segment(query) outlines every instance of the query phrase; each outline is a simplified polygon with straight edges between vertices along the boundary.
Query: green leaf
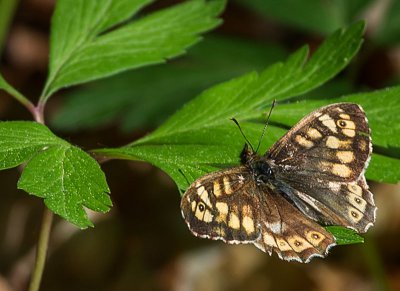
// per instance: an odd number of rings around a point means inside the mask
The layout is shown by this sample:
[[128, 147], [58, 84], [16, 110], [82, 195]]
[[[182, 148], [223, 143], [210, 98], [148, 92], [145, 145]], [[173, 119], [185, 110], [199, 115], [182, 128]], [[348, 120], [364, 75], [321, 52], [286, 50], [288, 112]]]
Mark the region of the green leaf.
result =
[[218, 82], [237, 76], [255, 68], [260, 69], [273, 62], [283, 58], [286, 54], [282, 48], [276, 46], [230, 38], [214, 37], [207, 37], [206, 39], [191, 49], [186, 56], [170, 63], [168, 66], [161, 65], [149, 67], [131, 71], [97, 82], [92, 83], [82, 89], [76, 90], [65, 98], [65, 105], [51, 123], [56, 128], [70, 131], [91, 128], [113, 122], [112, 124], [121, 123], [122, 130], [126, 131], [138, 128], [153, 128], [173, 114], [181, 105], [206, 88]]
[[355, 20], [358, 15], [367, 8], [372, 1], [370, 0], [333, 0], [329, 1], [319, 0], [304, 0], [300, 1], [294, 0], [239, 0], [241, 4], [267, 16], [278, 20], [295, 28], [318, 33], [326, 35], [331, 33], [340, 27], [348, 25]]
[[360, 236], [353, 230], [346, 228], [338, 226], [329, 226], [325, 228], [329, 231], [329, 232], [333, 234], [336, 239], [336, 243], [339, 245], [352, 244], [360, 243], [364, 243], [364, 238]]
[[84, 207], [100, 212], [107, 212], [112, 204], [108, 194], [110, 192], [106, 182], [104, 174], [95, 160], [78, 148], [67, 144], [50, 147], [44, 151], [36, 155], [29, 161], [24, 170], [18, 183], [18, 188], [37, 196], [43, 198], [47, 207], [57, 214], [78, 226], [82, 228], [93, 225], [87, 216]]
[[25, 162], [37, 152], [48, 146], [60, 143], [60, 140], [52, 134], [48, 128], [38, 123], [23, 121], [13, 121], [11, 122], [0, 122], [0, 169], [13, 168]]
[[[207, 172], [226, 166], [239, 163], [238, 155], [244, 143], [243, 138], [235, 126], [229, 119], [235, 116], [240, 122], [249, 139], [253, 144], [257, 144], [264, 122], [263, 113], [273, 99], [283, 100], [308, 91], [322, 84], [342, 69], [356, 52], [360, 46], [363, 23], [358, 23], [345, 30], [338, 31], [322, 44], [306, 64], [307, 49], [303, 48], [292, 55], [286, 62], [273, 65], [260, 74], [251, 73], [211, 88], [186, 105], [153, 133], [125, 147], [113, 149], [103, 149], [97, 151], [108, 156], [149, 161], [165, 171], [176, 181], [180, 189], [185, 189], [187, 185], [186, 178], [191, 181]], [[263, 140], [261, 152], [265, 150], [286, 131], [282, 128], [271, 126], [268, 131], [268, 138]]]
[[27, 162], [18, 184], [18, 188], [25, 190], [29, 193], [43, 198], [49, 209], [71, 222], [82, 228], [92, 225], [83, 208], [86, 207], [95, 211], [107, 212], [112, 203], [108, 195], [109, 191], [104, 174], [95, 160], [86, 153], [54, 135], [48, 128], [41, 124], [35, 122], [19, 121], [0, 122], [0, 148], [1, 154], [0, 169], [12, 168]]
[[400, 157], [396, 158], [380, 154], [373, 153], [372, 158], [366, 173], [366, 177], [371, 180], [395, 184], [400, 181]]
[[[126, 70], [152, 64], [161, 63], [168, 59], [184, 53], [186, 49], [200, 40], [199, 34], [211, 29], [221, 22], [216, 17], [224, 7], [226, 1], [222, 0], [205, 1], [201, 0], [193, 0], [151, 14], [140, 18], [136, 21], [125, 24], [120, 23], [135, 14], [141, 8], [152, 1], [146, 0], [79, 0], [75, 1], [59, 0], [53, 18], [51, 41], [50, 72], [42, 98], [46, 99], [59, 88], [108, 76]], [[108, 30], [118, 24], [122, 24], [114, 30]]]

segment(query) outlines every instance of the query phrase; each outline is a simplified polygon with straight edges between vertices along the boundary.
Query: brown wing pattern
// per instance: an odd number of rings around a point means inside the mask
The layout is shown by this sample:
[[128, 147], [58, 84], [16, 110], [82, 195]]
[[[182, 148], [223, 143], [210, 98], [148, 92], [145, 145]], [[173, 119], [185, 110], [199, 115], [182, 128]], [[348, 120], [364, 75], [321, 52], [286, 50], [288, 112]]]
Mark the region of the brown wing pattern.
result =
[[254, 241], [259, 238], [260, 234], [259, 219], [259, 205], [257, 197], [254, 194], [255, 188], [255, 184], [247, 168], [242, 166], [209, 174], [204, 176], [193, 183], [182, 198], [181, 203], [181, 208], [182, 214], [189, 228], [194, 235], [215, 240], [219, 239], [229, 243], [249, 243]]
[[313, 112], [304, 118], [274, 145], [265, 155], [267, 159], [271, 161], [276, 165], [277, 171], [281, 170], [289, 175], [293, 173], [300, 179], [307, 179], [314, 177], [323, 180], [347, 182], [346, 181], [356, 181], [364, 171], [369, 160], [372, 149], [369, 126], [364, 112], [359, 105], [350, 103], [338, 103], [321, 108]]

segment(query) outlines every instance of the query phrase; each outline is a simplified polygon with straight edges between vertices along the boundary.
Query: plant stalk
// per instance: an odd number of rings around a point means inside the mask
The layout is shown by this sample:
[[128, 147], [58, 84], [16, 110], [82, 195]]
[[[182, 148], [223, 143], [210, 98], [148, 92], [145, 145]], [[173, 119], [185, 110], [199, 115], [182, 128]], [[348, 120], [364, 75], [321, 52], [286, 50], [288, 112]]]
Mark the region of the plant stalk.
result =
[[28, 291], [38, 291], [40, 286], [41, 281], [44, 269], [49, 240], [52, 223], [53, 217], [53, 213], [46, 207], [45, 207], [42, 220], [38, 243], [36, 253], [36, 260], [29, 287]]

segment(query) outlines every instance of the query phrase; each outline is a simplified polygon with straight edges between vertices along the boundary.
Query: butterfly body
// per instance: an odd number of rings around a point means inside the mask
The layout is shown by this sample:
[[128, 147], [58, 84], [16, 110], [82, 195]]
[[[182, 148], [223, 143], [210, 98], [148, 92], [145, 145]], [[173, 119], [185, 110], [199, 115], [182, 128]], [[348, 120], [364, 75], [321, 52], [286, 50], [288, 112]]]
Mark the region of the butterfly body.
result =
[[334, 237], [320, 225], [339, 225], [351, 228], [359, 232], [365, 232], [374, 223], [376, 207], [364, 177], [364, 173], [372, 151], [370, 132], [365, 114], [358, 105], [350, 103], [338, 103], [321, 108], [305, 117], [275, 144], [265, 155], [261, 156], [251, 150], [246, 144], [240, 156], [240, 166], [208, 174], [198, 179], [188, 188], [181, 201], [182, 214], [192, 233], [203, 238], [218, 239], [228, 243], [252, 243], [261, 250], [269, 253], [276, 252], [280, 258], [291, 261], [308, 262], [314, 257], [326, 255], [330, 247], [336, 244]]

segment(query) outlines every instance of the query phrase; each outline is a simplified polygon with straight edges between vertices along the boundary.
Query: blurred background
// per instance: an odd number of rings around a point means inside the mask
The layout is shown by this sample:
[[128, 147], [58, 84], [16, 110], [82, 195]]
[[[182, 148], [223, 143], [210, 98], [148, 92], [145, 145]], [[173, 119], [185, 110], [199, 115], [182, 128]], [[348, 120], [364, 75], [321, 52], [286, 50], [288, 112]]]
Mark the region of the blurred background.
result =
[[[113, 208], [108, 214], [90, 214], [97, 227], [82, 231], [59, 218], [55, 219], [48, 258], [41, 290], [327, 290], [400, 290], [400, 185], [369, 183], [375, 196], [378, 211], [377, 224], [365, 235], [365, 244], [334, 247], [326, 260], [316, 259], [307, 265], [280, 261], [275, 254], [271, 257], [252, 246], [233, 246], [197, 238], [191, 235], [180, 214], [180, 195], [173, 181], [160, 170], [146, 163], [122, 161], [110, 161], [102, 165], [112, 192]], [[49, 101], [45, 119], [56, 134], [85, 149], [121, 146], [149, 133], [183, 104], [210, 86], [252, 70], [260, 70], [277, 61], [283, 60], [292, 52], [304, 44], [309, 44], [312, 52], [330, 33], [359, 19], [367, 19], [365, 41], [360, 52], [346, 69], [333, 80], [304, 97], [333, 97], [354, 92], [367, 91], [398, 84], [400, 73], [400, 1], [394, 0], [231, 0], [222, 16], [224, 23], [214, 31], [205, 35], [203, 41], [190, 49], [187, 54], [163, 65], [153, 66], [124, 73], [110, 78], [61, 91]], [[4, 5], [8, 0], [0, 0], [1, 7], [10, 7], [9, 11], [0, 11], [1, 72], [9, 82], [36, 103], [47, 74], [50, 20], [55, 4], [54, 0], [15, 0], [15, 7]], [[42, 200], [15, 189], [20, 170], [18, 168], [0, 172], [0, 290], [25, 290], [29, 280], [43, 207]], [[27, 111], [4, 92], [0, 92], [0, 120], [32, 120], [31, 116]], [[142, 13], [148, 13], [180, 1], [161, 0], [147, 7]]]

